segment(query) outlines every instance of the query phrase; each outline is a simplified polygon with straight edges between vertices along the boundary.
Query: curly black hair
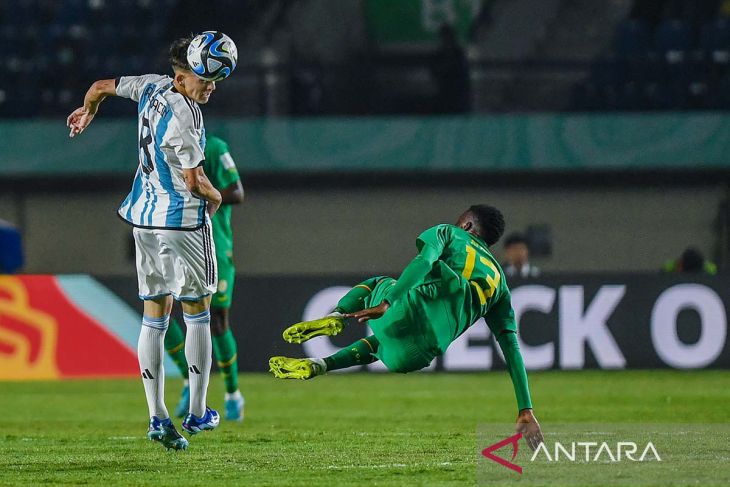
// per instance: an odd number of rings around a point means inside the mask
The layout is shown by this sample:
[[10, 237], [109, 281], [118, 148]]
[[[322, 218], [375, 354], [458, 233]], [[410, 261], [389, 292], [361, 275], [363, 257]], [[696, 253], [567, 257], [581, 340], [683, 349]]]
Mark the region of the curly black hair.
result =
[[486, 205], [474, 205], [469, 208], [469, 211], [473, 216], [479, 228], [479, 235], [489, 247], [499, 240], [504, 233], [505, 223], [503, 215], [497, 208]]
[[193, 34], [176, 39], [171, 45], [169, 49], [169, 61], [173, 69], [191, 70], [187, 60], [187, 50], [190, 43], [194, 38]]

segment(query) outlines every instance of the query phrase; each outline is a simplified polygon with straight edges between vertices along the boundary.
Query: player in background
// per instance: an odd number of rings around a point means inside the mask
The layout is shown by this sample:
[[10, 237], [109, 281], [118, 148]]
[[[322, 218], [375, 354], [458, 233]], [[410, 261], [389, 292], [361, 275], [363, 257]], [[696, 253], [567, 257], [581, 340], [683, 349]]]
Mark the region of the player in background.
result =
[[517, 328], [509, 290], [500, 265], [488, 248], [498, 241], [504, 230], [504, 216], [495, 208], [483, 204], [471, 207], [461, 215], [455, 225], [441, 224], [424, 231], [416, 241], [419, 253], [396, 280], [390, 277], [374, 277], [357, 285], [340, 300], [333, 313], [322, 319], [295, 324], [284, 331], [284, 340], [293, 343], [301, 343], [315, 336], [339, 334], [344, 327], [346, 318], [355, 318], [370, 325], [374, 335], [361, 339], [326, 358], [303, 358], [272, 357], [268, 363], [275, 377], [285, 379], [309, 379], [332, 370], [368, 364], [380, 359], [391, 372], [406, 373], [424, 368], [480, 318], [484, 318], [500, 346], [513, 384], [518, 406], [517, 431], [522, 432], [533, 450], [542, 440], [542, 434], [537, 420], [533, 414], [527, 376], [517, 339]]
[[[221, 192], [222, 204], [218, 212], [211, 218], [218, 273], [218, 288], [211, 301], [211, 327], [213, 351], [225, 383], [225, 416], [226, 420], [243, 421], [244, 399], [238, 387], [237, 345], [229, 324], [229, 312], [231, 305], [236, 271], [233, 260], [233, 238], [231, 228], [231, 219], [232, 205], [243, 203], [244, 193], [239, 174], [226, 142], [217, 137], [207, 136], [204, 170], [212, 185]], [[177, 321], [173, 318], [165, 336], [165, 348], [179, 368], [185, 380], [181, 398], [174, 412], [176, 416], [181, 417], [188, 413], [190, 400], [188, 379], [189, 371], [185, 353], [185, 335]]]
[[185, 346], [187, 362], [190, 366], [190, 410], [181, 427], [191, 434], [215, 428], [219, 421], [219, 414], [206, 406], [206, 395], [212, 359], [209, 302], [217, 287], [217, 272], [209, 217], [216, 213], [222, 201], [221, 194], [212, 186], [203, 169], [205, 137], [201, 111], [198, 105], [208, 103], [216, 83], [199, 79], [189, 68], [186, 53], [192, 37], [177, 40], [170, 46], [170, 61], [175, 77], [154, 74], [99, 80], [93, 83], [85, 95], [83, 106], [71, 113], [67, 120], [71, 137], [81, 134], [93, 120], [100, 104], [107, 96], [119, 96], [131, 99], [138, 103], [138, 166], [131, 191], [118, 210], [119, 216], [134, 227], [139, 295], [144, 304], [144, 313], [138, 345], [138, 357], [150, 416], [148, 438], [160, 442], [165, 448], [186, 449], [188, 442], [175, 430], [164, 401], [164, 339], [174, 298], [180, 301], [188, 331]]

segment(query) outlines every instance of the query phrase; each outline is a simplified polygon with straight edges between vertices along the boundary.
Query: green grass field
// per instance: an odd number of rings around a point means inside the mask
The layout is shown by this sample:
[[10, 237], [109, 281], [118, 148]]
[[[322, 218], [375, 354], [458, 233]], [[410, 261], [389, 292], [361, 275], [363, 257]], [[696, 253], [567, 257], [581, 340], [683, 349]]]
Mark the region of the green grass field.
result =
[[[233, 485], [309, 486], [320, 485], [472, 485], [476, 483], [478, 450], [477, 426], [486, 423], [510, 423], [517, 412], [509, 378], [504, 372], [464, 374], [374, 374], [332, 375], [308, 382], [278, 381], [264, 374], [244, 374], [240, 380], [246, 399], [246, 421], [242, 424], [223, 423], [217, 431], [195, 436], [187, 452], [168, 452], [145, 438], [147, 423], [143, 389], [139, 380], [95, 380], [50, 382], [0, 383], [0, 409], [3, 418], [0, 433], [0, 485], [203, 485], [210, 486]], [[587, 371], [534, 373], [530, 376], [537, 417], [544, 423], [730, 423], [730, 374], [722, 371], [685, 372], [669, 371]], [[700, 461], [687, 467], [706, 469], [728, 476], [730, 446], [725, 442], [718, 453], [718, 445], [708, 446]], [[667, 485], [706, 485], [682, 466], [667, 463]], [[222, 384], [219, 377], [213, 377], [208, 400], [213, 407], [222, 406]], [[168, 382], [168, 407], [173, 408], [181, 385], [176, 381]], [[598, 482], [587, 469], [585, 479], [572, 477], [565, 482]], [[550, 472], [550, 485], [560, 485], [560, 470]], [[507, 478], [503, 485], [515, 485], [526, 479]]]

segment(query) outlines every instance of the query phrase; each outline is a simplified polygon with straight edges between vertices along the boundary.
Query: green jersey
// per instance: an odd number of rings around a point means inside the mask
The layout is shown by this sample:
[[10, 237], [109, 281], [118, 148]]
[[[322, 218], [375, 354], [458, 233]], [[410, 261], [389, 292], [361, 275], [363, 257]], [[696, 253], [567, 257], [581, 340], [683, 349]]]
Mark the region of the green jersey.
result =
[[443, 288], [443, 302], [453, 320], [432, 323], [439, 347], [442, 351], [480, 318], [484, 318], [496, 337], [505, 331], [517, 331], [509, 290], [501, 267], [482, 240], [454, 225], [441, 224], [424, 231], [417, 239], [419, 254], [406, 268], [389, 294], [388, 299], [393, 302], [403, 298], [409, 290], [420, 285], [439, 281]]
[[[210, 135], [206, 141], [204, 170], [211, 183], [216, 189], [221, 190], [240, 180], [240, 176], [229, 151], [228, 145], [221, 139]], [[232, 259], [233, 241], [231, 227], [231, 205], [223, 204], [212, 218], [212, 227], [217, 257], [225, 256]]]

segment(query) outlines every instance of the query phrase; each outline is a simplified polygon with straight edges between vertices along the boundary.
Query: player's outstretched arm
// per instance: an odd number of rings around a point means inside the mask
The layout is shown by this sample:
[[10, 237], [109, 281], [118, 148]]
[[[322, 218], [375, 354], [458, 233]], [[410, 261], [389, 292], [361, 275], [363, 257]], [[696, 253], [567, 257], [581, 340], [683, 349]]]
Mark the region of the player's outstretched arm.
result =
[[543, 440], [542, 433], [538, 422], [533, 413], [528, 381], [523, 359], [518, 344], [516, 333], [512, 331], [505, 331], [498, 336], [497, 340], [504, 356], [508, 371], [512, 380], [518, 405], [519, 412], [516, 428], [517, 432], [522, 432], [529, 446], [534, 450]]
[[67, 117], [67, 125], [70, 129], [69, 137], [73, 137], [81, 133], [92, 121], [98, 109], [99, 104], [108, 96], [116, 96], [115, 79], [105, 79], [94, 82], [88, 90], [85, 96], [83, 106], [76, 109]]

